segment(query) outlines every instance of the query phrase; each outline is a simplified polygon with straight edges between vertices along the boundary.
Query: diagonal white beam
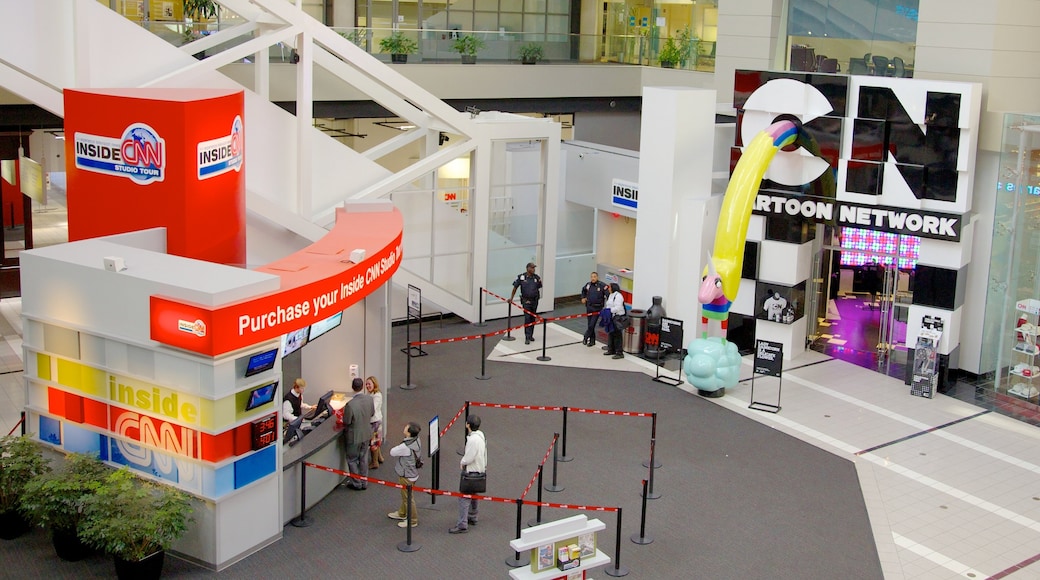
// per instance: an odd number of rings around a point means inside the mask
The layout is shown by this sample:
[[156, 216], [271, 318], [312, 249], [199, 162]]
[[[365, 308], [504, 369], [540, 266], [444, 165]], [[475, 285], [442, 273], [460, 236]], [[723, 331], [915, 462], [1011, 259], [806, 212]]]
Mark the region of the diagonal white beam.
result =
[[362, 74], [351, 65], [332, 54], [322, 47], [316, 47], [314, 62], [370, 97], [375, 101], [395, 114], [420, 127], [428, 127], [431, 121], [430, 116], [410, 103], [400, 95], [390, 90], [381, 83], [375, 82], [369, 77]]
[[64, 117], [64, 101], [61, 89], [54, 87], [31, 75], [19, 69], [10, 66], [6, 63], [0, 61], [0, 87], [28, 101], [33, 103], [58, 116]]
[[169, 80], [185, 75], [195, 74], [206, 71], [214, 71], [227, 64], [240, 60], [268, 47], [291, 38], [300, 32], [297, 27], [289, 27], [284, 29], [272, 32], [233, 47], [205, 59], [196, 61], [189, 65], [160, 76], [140, 85], [142, 87], [154, 86]]
[[235, 26], [218, 32], [214, 34], [209, 34], [180, 47], [185, 52], [193, 55], [243, 35], [248, 34], [259, 28], [258, 23], [250, 21]]

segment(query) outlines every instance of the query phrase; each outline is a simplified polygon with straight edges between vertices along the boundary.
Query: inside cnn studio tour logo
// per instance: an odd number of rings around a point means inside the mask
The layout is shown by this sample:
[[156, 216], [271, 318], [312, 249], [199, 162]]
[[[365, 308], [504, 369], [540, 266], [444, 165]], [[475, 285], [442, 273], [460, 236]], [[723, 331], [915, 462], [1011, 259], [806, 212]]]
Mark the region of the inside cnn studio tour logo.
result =
[[77, 168], [99, 173], [129, 178], [135, 183], [142, 185], [163, 181], [166, 174], [166, 142], [153, 128], [143, 123], [135, 123], [128, 126], [119, 138], [76, 132], [74, 138], [75, 164]]

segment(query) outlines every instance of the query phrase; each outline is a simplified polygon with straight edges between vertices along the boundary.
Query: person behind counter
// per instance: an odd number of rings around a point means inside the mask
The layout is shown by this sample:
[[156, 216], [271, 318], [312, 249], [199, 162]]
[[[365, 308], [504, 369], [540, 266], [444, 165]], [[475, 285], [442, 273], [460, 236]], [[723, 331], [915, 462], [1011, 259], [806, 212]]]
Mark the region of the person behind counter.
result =
[[[417, 423], [409, 422], [405, 427], [403, 432], [404, 438], [401, 443], [390, 450], [390, 455], [396, 458], [395, 472], [399, 478], [398, 482], [401, 486], [401, 503], [398, 509], [387, 514], [390, 519], [400, 520], [398, 526], [403, 528], [407, 526], [404, 520], [408, 517], [408, 487], [414, 485], [418, 478], [418, 468], [417, 461], [422, 451], [421, 443], [418, 438], [421, 428]], [[410, 505], [411, 517], [411, 527], [417, 526], [417, 518], [418, 514], [413, 492]]]
[[292, 388], [283, 396], [282, 415], [283, 420], [288, 421], [292, 421], [303, 415], [316, 407], [303, 402], [302, 397], [306, 387], [306, 381], [301, 378], [297, 378], [294, 383]]
[[[370, 446], [372, 435], [371, 423], [374, 412], [374, 405], [372, 396], [363, 392], [365, 382], [360, 378], [354, 378], [352, 384], [353, 396], [347, 404], [344, 414], [344, 429], [346, 441], [346, 449], [345, 453], [349, 472], [367, 478], [368, 474]], [[367, 480], [350, 478], [344, 485], [349, 489], [361, 491], [367, 489]]]

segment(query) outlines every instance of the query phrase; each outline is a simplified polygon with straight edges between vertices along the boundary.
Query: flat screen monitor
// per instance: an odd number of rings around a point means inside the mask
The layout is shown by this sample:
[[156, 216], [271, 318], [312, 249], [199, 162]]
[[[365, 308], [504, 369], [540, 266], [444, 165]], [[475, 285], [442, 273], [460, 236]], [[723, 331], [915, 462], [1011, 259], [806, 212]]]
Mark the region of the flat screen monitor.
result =
[[329, 402], [334, 395], [334, 391], [330, 390], [320, 397], [317, 404], [314, 409], [311, 417], [316, 421], [331, 413], [331, 410], [329, 406]]
[[309, 327], [305, 327], [282, 336], [282, 355], [283, 357], [302, 348], [307, 343], [308, 337]]
[[324, 320], [310, 326], [309, 337], [308, 341], [312, 341], [336, 327], [340, 325], [342, 321], [342, 311]]
[[299, 441], [306, 434], [302, 429], [303, 417], [298, 417], [298, 418], [288, 423], [283, 434], [283, 445], [292, 445]]
[[268, 351], [263, 352], [250, 356], [246, 367], [245, 376], [247, 377], [264, 372], [273, 368], [276, 363], [279, 349], [275, 348]]
[[274, 398], [277, 390], [278, 382], [277, 381], [256, 388], [250, 393], [246, 407], [246, 412], [271, 402]]

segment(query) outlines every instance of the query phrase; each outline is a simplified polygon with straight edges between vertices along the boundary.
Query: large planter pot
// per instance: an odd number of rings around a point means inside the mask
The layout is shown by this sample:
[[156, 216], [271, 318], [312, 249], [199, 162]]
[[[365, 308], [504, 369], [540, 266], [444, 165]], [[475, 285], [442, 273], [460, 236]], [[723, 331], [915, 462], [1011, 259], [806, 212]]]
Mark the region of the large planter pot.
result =
[[407, 63], [408, 55], [406, 54], [391, 54], [391, 62], [399, 64], [403, 63]]
[[521, 58], [521, 63], [525, 65], [533, 65], [537, 63], [537, 59], [533, 58]]
[[67, 561], [79, 561], [88, 557], [94, 554], [94, 550], [81, 542], [75, 530], [66, 530], [54, 529], [52, 532], [52, 543], [56, 553], [60, 559]]
[[15, 510], [0, 512], [0, 539], [9, 540], [14, 539], [26, 533], [30, 527], [29, 523], [20, 513]]
[[120, 580], [156, 580], [161, 577], [165, 553], [164, 551], [158, 551], [143, 560], [137, 561], [132, 561], [124, 560], [118, 557], [114, 557], [115, 565], [117, 576]]
[[661, 60], [660, 64], [662, 68], [675, 68], [675, 63], [671, 61], [665, 61]]
[[461, 55], [461, 60], [462, 64], [476, 64], [476, 55], [466, 55]]

